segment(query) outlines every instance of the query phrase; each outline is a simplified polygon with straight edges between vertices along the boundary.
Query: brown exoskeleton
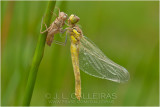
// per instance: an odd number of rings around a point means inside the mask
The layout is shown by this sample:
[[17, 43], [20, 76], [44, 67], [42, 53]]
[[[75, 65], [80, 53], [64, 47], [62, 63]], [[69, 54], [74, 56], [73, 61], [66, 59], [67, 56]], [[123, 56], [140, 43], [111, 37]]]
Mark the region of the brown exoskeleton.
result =
[[[65, 22], [67, 19], [67, 14], [63, 12], [60, 12], [60, 9], [59, 11], [59, 15], [51, 25], [47, 28], [47, 26], [45, 23], [46, 29], [45, 31], [41, 31], [42, 29], [42, 25], [41, 23], [41, 28], [40, 33], [43, 33], [48, 32], [46, 40], [47, 45], [51, 46], [52, 43], [54, 38], [54, 35], [58, 33], [63, 33], [65, 30], [64, 31], [62, 27], [64, 26]], [[56, 42], [59, 44], [59, 43], [63, 44], [61, 42], [55, 41]], [[43, 19], [42, 20], [43, 22]]]

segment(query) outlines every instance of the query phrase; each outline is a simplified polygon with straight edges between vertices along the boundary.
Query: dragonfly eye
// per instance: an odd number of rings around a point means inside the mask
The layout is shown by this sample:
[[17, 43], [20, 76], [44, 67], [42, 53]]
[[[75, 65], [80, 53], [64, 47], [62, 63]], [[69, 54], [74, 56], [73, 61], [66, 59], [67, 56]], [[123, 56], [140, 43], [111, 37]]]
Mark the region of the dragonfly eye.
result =
[[76, 24], [79, 20], [80, 18], [77, 16], [72, 14], [69, 18], [69, 20], [68, 21], [72, 24]]

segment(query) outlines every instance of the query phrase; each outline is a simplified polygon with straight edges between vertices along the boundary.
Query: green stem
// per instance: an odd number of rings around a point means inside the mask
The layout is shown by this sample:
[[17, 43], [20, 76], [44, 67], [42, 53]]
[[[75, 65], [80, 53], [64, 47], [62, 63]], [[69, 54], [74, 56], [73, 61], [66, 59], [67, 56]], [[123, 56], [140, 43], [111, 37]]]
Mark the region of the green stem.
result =
[[[26, 87], [26, 91], [24, 96], [23, 105], [25, 106], [29, 106], [31, 101], [33, 91], [36, 79], [39, 66], [43, 56], [44, 52], [46, 37], [47, 33], [43, 33], [45, 34], [40, 34], [39, 36], [37, 45], [35, 51], [32, 62], [31, 68], [29, 73], [28, 82]], [[56, 1], [49, 1], [47, 10], [46, 11], [45, 15], [44, 20], [43, 20], [46, 25], [47, 23], [47, 26], [49, 26], [52, 16], [52, 12], [50, 11], [54, 11], [54, 9]], [[45, 30], [46, 29], [44, 25], [42, 28], [42, 30]]]

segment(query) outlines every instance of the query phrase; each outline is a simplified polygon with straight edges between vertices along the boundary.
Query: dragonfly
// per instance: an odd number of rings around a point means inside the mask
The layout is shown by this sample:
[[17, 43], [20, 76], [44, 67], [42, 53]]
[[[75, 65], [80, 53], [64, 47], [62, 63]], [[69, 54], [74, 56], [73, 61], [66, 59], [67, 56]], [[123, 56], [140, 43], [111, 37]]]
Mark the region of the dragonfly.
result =
[[68, 28], [66, 28], [67, 30], [67, 35], [70, 35], [71, 44], [70, 48], [71, 54], [72, 63], [74, 72], [75, 80], [75, 94], [78, 100], [80, 100], [81, 96], [81, 82], [80, 73], [80, 69], [86, 73], [92, 76], [99, 78], [110, 80], [115, 82], [122, 83], [128, 81], [130, 77], [129, 72], [123, 67], [117, 64], [108, 58], [94, 43], [85, 36], [84, 36], [82, 31], [77, 24], [79, 22], [80, 18], [77, 16], [73, 14], [69, 16], [68, 23]]

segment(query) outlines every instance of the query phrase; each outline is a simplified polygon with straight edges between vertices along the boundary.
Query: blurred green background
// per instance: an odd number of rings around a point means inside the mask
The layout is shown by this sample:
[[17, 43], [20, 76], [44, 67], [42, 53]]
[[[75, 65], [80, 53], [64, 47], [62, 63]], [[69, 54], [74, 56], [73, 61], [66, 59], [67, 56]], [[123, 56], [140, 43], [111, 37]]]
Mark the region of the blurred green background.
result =
[[[80, 21], [79, 24], [83, 31], [84, 35], [91, 39], [107, 56], [115, 62], [125, 67], [130, 72], [130, 80], [126, 83], [121, 84], [106, 80], [96, 78], [81, 72], [82, 88], [83, 98], [79, 101], [75, 99], [74, 92], [74, 77], [70, 52], [70, 43], [69, 39], [66, 46], [61, 46], [53, 43], [51, 47], [46, 45], [44, 55], [38, 71], [36, 82], [31, 103], [32, 106], [57, 105], [95, 105], [130, 106], [155, 106], [159, 105], [159, 74], [158, 70], [159, 66], [159, 15], [159, 1], [93, 1], [89, 2], [81, 1], [57, 1], [56, 6], [69, 15], [73, 13], [80, 17]], [[22, 104], [29, 71], [32, 59], [40, 30], [41, 20], [49, 2], [39, 1], [1, 1], [1, 32], [2, 30], [1, 40], [1, 102], [3, 106], [20, 105]], [[61, 38], [58, 34], [55, 39], [64, 41], [65, 38]], [[54, 21], [55, 17], [51, 20]], [[102, 98], [104, 94], [105, 98]], [[57, 8], [55, 12], [57, 13]]]

